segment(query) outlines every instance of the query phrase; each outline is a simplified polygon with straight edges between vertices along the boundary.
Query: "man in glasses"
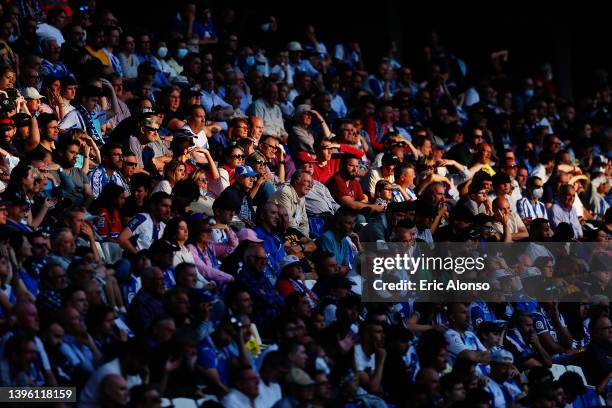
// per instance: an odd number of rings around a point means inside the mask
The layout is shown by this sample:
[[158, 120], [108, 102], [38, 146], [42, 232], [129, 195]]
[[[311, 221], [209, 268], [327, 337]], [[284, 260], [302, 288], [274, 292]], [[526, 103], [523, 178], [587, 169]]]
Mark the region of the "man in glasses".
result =
[[473, 160], [473, 156], [477, 149], [478, 145], [484, 142], [484, 129], [480, 127], [474, 127], [470, 132], [469, 140], [455, 145], [447, 152], [446, 158], [455, 160], [465, 166], [469, 165]]
[[260, 140], [258, 147], [259, 150], [264, 156], [268, 162], [268, 166], [271, 172], [278, 175], [279, 183], [284, 183], [287, 175], [287, 168], [286, 161], [287, 157], [280, 143], [278, 138], [268, 135], [264, 135]]
[[120, 144], [110, 143], [103, 146], [102, 151], [102, 164], [90, 173], [90, 181], [93, 197], [97, 198], [104, 186], [109, 183], [114, 183], [128, 190], [129, 186], [121, 174], [121, 170], [123, 163], [123, 152]]
[[158, 133], [161, 122], [158, 116], [153, 113], [146, 113], [139, 122], [136, 134], [129, 137], [129, 149], [136, 155], [136, 159], [139, 168], [143, 168], [149, 171], [156, 171], [156, 169], [163, 169], [164, 164], [171, 160], [171, 152], [163, 143]]

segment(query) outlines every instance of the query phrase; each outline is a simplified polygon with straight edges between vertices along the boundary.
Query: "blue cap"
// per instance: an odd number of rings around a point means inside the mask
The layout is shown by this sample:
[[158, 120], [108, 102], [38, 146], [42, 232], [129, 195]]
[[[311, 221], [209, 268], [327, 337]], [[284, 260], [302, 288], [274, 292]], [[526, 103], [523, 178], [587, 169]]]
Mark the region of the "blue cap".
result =
[[247, 165], [241, 165], [243, 166], [238, 166], [235, 171], [235, 177], [239, 177], [244, 176], [254, 177], [258, 175], [258, 173], [253, 170], [251, 166]]
[[195, 289], [191, 291], [190, 295], [192, 304], [207, 303], [213, 302], [216, 298], [206, 290], [202, 289]]

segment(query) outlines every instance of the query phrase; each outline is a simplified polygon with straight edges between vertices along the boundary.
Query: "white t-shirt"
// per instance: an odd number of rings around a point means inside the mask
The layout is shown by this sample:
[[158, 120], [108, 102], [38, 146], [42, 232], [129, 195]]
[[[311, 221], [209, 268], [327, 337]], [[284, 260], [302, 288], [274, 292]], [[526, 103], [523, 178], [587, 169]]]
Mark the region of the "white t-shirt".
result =
[[[244, 394], [238, 390], [233, 387], [228, 394], [223, 398], [222, 402], [222, 406], [226, 408], [238, 408], [251, 407], [251, 402], [249, 398]], [[258, 397], [254, 402], [254, 408], [266, 408], [270, 405], [265, 405], [260, 402]]]
[[272, 382], [268, 385], [265, 384], [263, 380], [260, 380], [259, 385], [259, 395], [256, 400], [256, 406], [259, 402], [263, 406], [270, 407], [274, 405], [278, 401], [282, 398], [282, 393], [279, 383]]
[[376, 357], [374, 352], [370, 357], [366, 356], [360, 344], [356, 344], [354, 354], [356, 369], [358, 371], [363, 371], [369, 374], [373, 374], [376, 364]]

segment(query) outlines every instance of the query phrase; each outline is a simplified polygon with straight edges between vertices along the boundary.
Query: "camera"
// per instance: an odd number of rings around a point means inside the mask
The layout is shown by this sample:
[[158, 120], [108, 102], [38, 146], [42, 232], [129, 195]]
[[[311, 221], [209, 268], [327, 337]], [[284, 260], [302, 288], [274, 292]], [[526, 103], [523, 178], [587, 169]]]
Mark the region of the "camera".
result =
[[9, 88], [4, 91], [7, 93], [8, 98], [14, 100], [18, 98], [19, 94], [19, 93], [16, 88]]

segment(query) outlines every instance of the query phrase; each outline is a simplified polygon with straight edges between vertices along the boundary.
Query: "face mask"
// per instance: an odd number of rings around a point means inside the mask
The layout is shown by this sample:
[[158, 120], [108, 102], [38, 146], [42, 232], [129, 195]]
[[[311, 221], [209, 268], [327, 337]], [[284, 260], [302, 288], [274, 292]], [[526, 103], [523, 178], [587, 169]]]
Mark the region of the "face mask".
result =
[[249, 66], [253, 66], [255, 63], [255, 57], [251, 55], [250, 55], [246, 57], [246, 64]]
[[177, 51], [177, 58], [181, 59], [185, 57], [185, 55], [190, 51], [186, 48], [179, 48]]
[[532, 98], [534, 95], [534, 89], [530, 88], [529, 88], [525, 90], [525, 96], [528, 98]]
[[534, 198], [538, 199], [538, 200], [542, 198], [543, 194], [543, 188], [541, 187], [534, 189], [532, 193]]
[[270, 28], [270, 23], [265, 23], [261, 25], [261, 30], [265, 32], [267, 32]]
[[199, 46], [197, 45], [188, 45], [187, 48], [190, 52], [199, 53]]
[[158, 56], [163, 59], [164, 58], [167, 56], [168, 52], [168, 48], [166, 47], [160, 47], [157, 52]]
[[324, 358], [320, 357], [317, 357], [315, 361], [315, 365], [316, 369], [322, 371], [327, 375], [329, 375], [331, 371], [330, 371], [329, 367], [326, 362]]
[[200, 193], [200, 197], [201, 196], [203, 197], [207, 195], [207, 190], [202, 188], [199, 189]]

